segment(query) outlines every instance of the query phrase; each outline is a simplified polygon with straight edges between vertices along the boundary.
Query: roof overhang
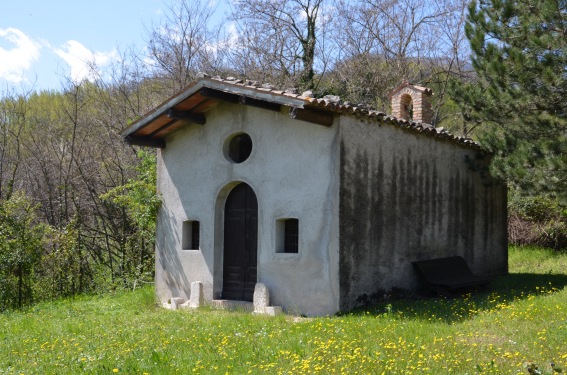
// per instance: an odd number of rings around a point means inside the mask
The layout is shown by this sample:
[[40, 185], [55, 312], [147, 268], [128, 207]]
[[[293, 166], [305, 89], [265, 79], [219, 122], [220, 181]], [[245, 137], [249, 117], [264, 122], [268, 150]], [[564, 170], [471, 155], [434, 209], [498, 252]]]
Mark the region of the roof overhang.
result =
[[288, 109], [290, 117], [296, 119], [331, 127], [333, 120], [333, 113], [329, 111], [323, 111], [319, 109], [308, 109], [309, 99], [296, 94], [275, 90], [270, 87], [260, 87], [246, 84], [246, 82], [239, 80], [229, 81], [210, 78], [201, 78], [188, 86], [182, 91], [166, 101], [140, 119], [135, 122], [121, 133], [127, 143], [135, 145], [164, 148], [165, 144], [164, 137], [172, 132], [189, 123], [206, 125], [206, 112], [213, 108], [221, 101], [263, 108], [274, 111], [282, 111]]

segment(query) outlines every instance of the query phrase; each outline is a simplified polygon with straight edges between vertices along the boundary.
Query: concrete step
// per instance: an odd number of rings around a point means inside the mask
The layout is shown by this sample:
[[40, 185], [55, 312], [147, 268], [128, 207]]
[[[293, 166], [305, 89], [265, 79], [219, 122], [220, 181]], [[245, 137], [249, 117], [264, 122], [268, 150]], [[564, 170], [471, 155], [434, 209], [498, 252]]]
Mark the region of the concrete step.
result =
[[231, 300], [221, 300], [217, 299], [210, 302], [211, 306], [215, 308], [229, 310], [237, 310], [250, 312], [254, 312], [254, 306], [252, 302], [241, 301]]

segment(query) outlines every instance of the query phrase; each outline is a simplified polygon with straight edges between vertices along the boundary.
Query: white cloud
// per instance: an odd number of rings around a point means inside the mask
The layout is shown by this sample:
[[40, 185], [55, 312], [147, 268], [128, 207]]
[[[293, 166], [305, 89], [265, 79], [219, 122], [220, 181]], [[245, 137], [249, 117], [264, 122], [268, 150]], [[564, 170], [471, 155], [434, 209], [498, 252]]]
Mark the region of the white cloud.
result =
[[5, 49], [0, 46], [0, 77], [14, 83], [18, 83], [25, 80], [24, 72], [30, 69], [32, 63], [38, 59], [40, 55], [41, 44], [34, 41], [18, 29], [11, 28], [0, 29], [0, 38], [6, 40], [15, 46], [10, 49]]
[[70, 68], [71, 79], [76, 83], [78, 83], [86, 79], [91, 80], [95, 79], [101, 72], [101, 68], [108, 64], [119, 56], [115, 50], [107, 52], [95, 52], [88, 49], [82, 44], [79, 42], [74, 40], [70, 40], [63, 44], [62, 48], [55, 48], [54, 52], [68, 64]]

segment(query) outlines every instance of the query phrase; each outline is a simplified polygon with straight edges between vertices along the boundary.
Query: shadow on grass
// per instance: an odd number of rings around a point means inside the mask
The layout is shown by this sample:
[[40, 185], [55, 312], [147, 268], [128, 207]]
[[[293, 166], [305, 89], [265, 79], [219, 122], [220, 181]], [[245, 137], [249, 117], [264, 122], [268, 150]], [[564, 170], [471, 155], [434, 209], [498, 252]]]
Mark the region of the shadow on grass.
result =
[[567, 286], [567, 274], [538, 274], [518, 273], [500, 277], [494, 280], [488, 287], [481, 291], [469, 291], [453, 298], [436, 297], [432, 298], [405, 298], [383, 301], [374, 305], [356, 309], [347, 314], [352, 315], [388, 315], [402, 319], [406, 318], [449, 323], [455, 323], [467, 320], [482, 312], [497, 308], [498, 305], [507, 304], [513, 301], [525, 299], [532, 296], [553, 294]]

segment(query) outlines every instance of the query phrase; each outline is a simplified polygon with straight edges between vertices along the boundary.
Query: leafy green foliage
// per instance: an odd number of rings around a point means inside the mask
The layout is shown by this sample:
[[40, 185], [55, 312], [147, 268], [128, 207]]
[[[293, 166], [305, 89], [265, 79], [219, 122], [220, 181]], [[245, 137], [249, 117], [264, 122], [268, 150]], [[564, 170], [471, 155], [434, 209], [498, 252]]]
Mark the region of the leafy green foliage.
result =
[[509, 195], [509, 236], [510, 243], [518, 245], [534, 245], [543, 246], [559, 250], [567, 249], [567, 211], [557, 198], [548, 195], [528, 196], [521, 195], [517, 190], [512, 190]]
[[38, 223], [36, 213], [37, 208], [22, 192], [15, 192], [8, 200], [0, 202], [0, 311], [22, 306], [33, 301], [33, 284], [37, 267], [40, 265], [43, 237], [46, 229], [45, 225]]
[[81, 243], [79, 226], [76, 220], [71, 220], [64, 228], [58, 229], [50, 227], [46, 234], [43, 246], [43, 254], [36, 284], [36, 290], [45, 299], [51, 299], [66, 296], [71, 296], [82, 293], [95, 291], [98, 287], [104, 291], [104, 286], [97, 282], [95, 271], [95, 265]]
[[158, 209], [161, 203], [161, 199], [156, 190], [156, 156], [153, 152], [140, 149], [137, 154], [140, 163], [135, 166], [137, 177], [129, 179], [126, 184], [115, 187], [101, 196], [102, 199], [111, 202], [121, 208], [125, 209], [128, 217], [133, 226], [132, 234], [127, 240], [130, 253], [126, 260], [131, 270], [129, 275], [149, 280], [153, 280], [153, 268], [154, 254], [153, 245], [155, 241], [156, 224]]
[[126, 208], [128, 215], [142, 233], [146, 240], [153, 241], [155, 234], [155, 227], [158, 209], [161, 203], [161, 200], [156, 191], [156, 157], [155, 153], [146, 150], [140, 149], [137, 154], [140, 163], [135, 166], [138, 175], [136, 179], [129, 179], [127, 183], [116, 187], [103, 194], [102, 198], [109, 200], [121, 207]]
[[[135, 149], [125, 146], [118, 133], [129, 118], [135, 118], [155, 105], [153, 90], [147, 85], [138, 84], [107, 85], [103, 82], [84, 82], [79, 85], [70, 84], [63, 92], [11, 93], [0, 99], [0, 205], [5, 205], [4, 235], [8, 236], [6, 229], [29, 225], [29, 233], [37, 226], [43, 230], [42, 241], [35, 247], [18, 246], [19, 254], [30, 255], [14, 266], [14, 244], [5, 241], [0, 256], [0, 289], [1, 311], [45, 299], [131, 287], [142, 281], [153, 279], [153, 241], [156, 212], [152, 197], [155, 192], [155, 157], [137, 158]], [[10, 214], [12, 197], [17, 192], [25, 192], [28, 202], [33, 202], [33, 220]], [[100, 197], [117, 186], [114, 200]]]
[[561, 212], [559, 204], [557, 200], [552, 198], [543, 196], [533, 197], [525, 197], [516, 195], [512, 195], [510, 202], [510, 206], [513, 210], [524, 218], [533, 222], [541, 223], [549, 220], [549, 216], [555, 216], [555, 218], [559, 220], [563, 219], [567, 219], [567, 216], [565, 212]]

